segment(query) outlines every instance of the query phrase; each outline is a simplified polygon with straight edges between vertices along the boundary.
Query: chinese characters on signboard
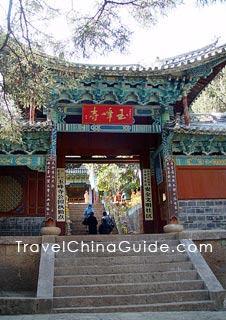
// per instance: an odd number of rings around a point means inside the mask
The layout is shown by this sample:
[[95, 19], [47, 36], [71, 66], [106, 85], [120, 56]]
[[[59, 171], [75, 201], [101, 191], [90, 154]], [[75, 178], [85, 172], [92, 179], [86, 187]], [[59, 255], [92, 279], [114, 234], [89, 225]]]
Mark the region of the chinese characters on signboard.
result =
[[152, 198], [151, 179], [151, 170], [149, 169], [144, 169], [142, 170], [143, 176], [143, 185], [144, 203], [144, 209], [145, 219], [146, 221], [151, 220], [153, 220], [153, 215]]
[[54, 155], [47, 155], [46, 158], [46, 218], [47, 220], [49, 216], [55, 219], [55, 214], [56, 202], [55, 204], [56, 198], [56, 156]]
[[82, 123], [85, 124], [132, 124], [133, 122], [133, 107], [131, 106], [107, 105], [82, 105]]
[[60, 222], [64, 222], [65, 220], [65, 169], [63, 168], [58, 168], [57, 171], [57, 221]]
[[166, 160], [166, 176], [167, 180], [168, 196], [168, 203], [170, 216], [176, 215], [177, 217], [178, 213], [178, 207], [177, 194], [176, 179], [176, 175], [174, 162], [172, 158], [170, 157], [166, 157], [165, 162]]

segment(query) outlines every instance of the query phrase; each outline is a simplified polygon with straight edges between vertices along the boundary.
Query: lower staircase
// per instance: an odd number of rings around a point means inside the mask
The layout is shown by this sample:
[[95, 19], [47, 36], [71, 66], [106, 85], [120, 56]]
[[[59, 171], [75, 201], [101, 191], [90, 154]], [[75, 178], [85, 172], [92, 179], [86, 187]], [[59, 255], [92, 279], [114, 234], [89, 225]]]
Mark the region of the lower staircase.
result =
[[[65, 251], [56, 253], [55, 264], [53, 299], [53, 313], [76, 312], [90, 312], [94, 313], [103, 312], [130, 312], [149, 311], [216, 310], [218, 307], [212, 298], [205, 283], [201, 278], [186, 252], [181, 253], [176, 250], [178, 244], [180, 243], [175, 234], [151, 235], [109, 235], [57, 237], [59, 246], [64, 244]], [[164, 244], [170, 249], [166, 252], [162, 252], [159, 247]], [[151, 243], [150, 249], [158, 252], [151, 252], [148, 248]]]
[[[81, 203], [69, 203], [69, 212], [71, 223], [71, 234], [74, 235], [83, 235], [88, 233], [88, 228], [81, 223], [84, 219], [84, 212], [88, 205], [89, 204]], [[95, 203], [97, 204], [93, 204], [93, 208], [99, 225], [101, 220], [104, 209], [104, 205], [100, 203]]]

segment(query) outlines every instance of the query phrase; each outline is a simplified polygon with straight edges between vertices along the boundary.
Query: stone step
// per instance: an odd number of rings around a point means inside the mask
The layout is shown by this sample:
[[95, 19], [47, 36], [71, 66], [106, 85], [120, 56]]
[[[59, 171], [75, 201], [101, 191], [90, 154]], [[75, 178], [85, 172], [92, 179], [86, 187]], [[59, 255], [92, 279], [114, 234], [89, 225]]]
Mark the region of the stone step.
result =
[[116, 257], [127, 256], [127, 257], [132, 256], [153, 256], [153, 257], [157, 255], [161, 256], [166, 254], [168, 255], [185, 254], [185, 253], [177, 251], [177, 247], [171, 246], [165, 248], [163, 252], [160, 248], [156, 246], [150, 247], [150, 251], [148, 250], [142, 250], [143, 248], [136, 247], [130, 246], [117, 248], [117, 246], [103, 246], [97, 248], [89, 245], [82, 246], [82, 247], [78, 244], [74, 244], [68, 247], [63, 251], [56, 252], [56, 258], [62, 258], [95, 257], [107, 257], [112, 256]]
[[134, 276], [134, 273], [115, 274], [93, 275], [73, 275], [55, 276], [54, 285], [57, 286], [69, 285], [104, 284], [137, 283], [169, 281], [184, 280], [194, 280], [198, 279], [196, 270], [190, 270], [185, 271], [176, 271], [148, 273], [136, 273]]
[[84, 284], [73, 286], [75, 285], [67, 285], [67, 284], [60, 286], [54, 286], [54, 297], [67, 296], [79, 296], [83, 295], [88, 297], [90, 295], [123, 295], [142, 294], [156, 293], [174, 291], [199, 290], [204, 289], [204, 284], [202, 280], [197, 280], [169, 281], [165, 281], [161, 280], [160, 282], [153, 282], [155, 281], [149, 283], [145, 282], [136, 282], [136, 286], [134, 283], [115, 283], [111, 284], [106, 282], [107, 283], [92, 285], [88, 281], [89, 285], [84, 285]]
[[176, 234], [148, 234], [142, 235], [85, 235], [61, 237], [56, 238], [61, 250], [55, 254], [53, 312], [109, 312], [144, 311], [197, 310], [216, 310], [216, 304], [210, 300], [209, 292], [195, 269], [186, 252], [182, 253], [177, 251], [178, 242]]
[[[83, 212], [80, 210], [75, 210], [71, 211], [70, 209], [70, 216], [80, 217], [84, 217], [84, 212]], [[97, 216], [101, 218], [102, 216], [102, 211], [101, 213], [97, 212], [95, 212], [95, 216]]]
[[[67, 206], [69, 207], [69, 212], [72, 213], [76, 212], [80, 212], [84, 213], [85, 209], [86, 211], [87, 205], [88, 204], [73, 204], [75, 205], [71, 205]], [[94, 214], [99, 213], [101, 216], [104, 210], [104, 208], [103, 204], [93, 204], [93, 211], [96, 213]]]
[[136, 234], [116, 235], [112, 234], [108, 235], [90, 235], [83, 237], [85, 236], [74, 236], [76, 235], [68, 236], [57, 236], [56, 238], [56, 242], [58, 243], [74, 241], [80, 242], [83, 241], [87, 242], [90, 241], [96, 241], [94, 242], [101, 241], [115, 242], [126, 241], [143, 241], [141, 240], [151, 241], [166, 240], [164, 241], [176, 239], [177, 235], [174, 233], [168, 233], [166, 234]]
[[174, 262], [184, 262], [189, 260], [186, 254], [182, 254], [176, 253], [177, 254], [166, 255], [168, 254], [154, 255], [149, 255], [143, 256], [139, 255], [133, 256], [107, 256], [93, 257], [92, 255], [88, 257], [80, 257], [76, 260], [76, 255], [72, 258], [56, 258], [55, 263], [55, 267], [60, 267], [85, 266], [93, 265], [100, 266], [104, 266], [126, 264], [157, 264], [165, 262], [165, 263]]
[[170, 262], [172, 263], [144, 264], [135, 264], [137, 265], [131, 264], [132, 265], [127, 264], [123, 265], [105, 266], [98, 265], [98, 266], [93, 265], [84, 267], [85, 266], [61, 267], [55, 267], [55, 275], [76, 275], [111, 274], [126, 273], [126, 272], [130, 273], [151, 272], [155, 272], [157, 271], [162, 272], [173, 271], [192, 270], [193, 266], [191, 262]]
[[[151, 247], [155, 246], [159, 247], [162, 245], [174, 246], [174, 247], [180, 244], [180, 248], [183, 249], [183, 246], [181, 245], [179, 240], [175, 239], [161, 239], [157, 240], [147, 239], [137, 239], [137, 238], [129, 240], [130, 239], [121, 240], [117, 240], [117, 237], [112, 241], [108, 238], [112, 236], [110, 235], [101, 235], [101, 241], [99, 241], [95, 239], [89, 240], [89, 238], [85, 240], [80, 241], [80, 237], [75, 237], [69, 241], [65, 240], [66, 241], [57, 241], [57, 243], [62, 244], [64, 243], [64, 246], [70, 244], [78, 244], [99, 245], [100, 249], [103, 243], [104, 246], [111, 245], [115, 245], [119, 246], [123, 248], [128, 247], [128, 245], [133, 245], [136, 247], [141, 246], [141, 248], [146, 247], [146, 250], [149, 245], [151, 245]], [[82, 225], [81, 227], [86, 229], [86, 226]], [[122, 239], [120, 236], [119, 237]]]
[[95, 295], [83, 296], [53, 297], [53, 308], [72, 307], [91, 307], [89, 306], [98, 307], [102, 306], [125, 305], [149, 304], [162, 303], [164, 300], [164, 303], [180, 302], [187, 301], [201, 301], [209, 299], [209, 295], [207, 290], [192, 290], [188, 291], [182, 291], [154, 293], [144, 294], [122, 295]]
[[80, 224], [82, 225], [77, 226], [72, 223], [71, 228], [71, 229], [77, 231], [75, 230], [83, 232], [88, 232], [88, 228], [84, 225]]
[[216, 310], [215, 303], [212, 301], [207, 301], [203, 300], [205, 301], [179, 302], [175, 301], [170, 303], [166, 303], [162, 302], [163, 303], [149, 304], [120, 305], [102, 306], [96, 307], [92, 306], [88, 307], [71, 307], [53, 308], [53, 313], [104, 313], [127, 312], [156, 312], [179, 311], [212, 311]]

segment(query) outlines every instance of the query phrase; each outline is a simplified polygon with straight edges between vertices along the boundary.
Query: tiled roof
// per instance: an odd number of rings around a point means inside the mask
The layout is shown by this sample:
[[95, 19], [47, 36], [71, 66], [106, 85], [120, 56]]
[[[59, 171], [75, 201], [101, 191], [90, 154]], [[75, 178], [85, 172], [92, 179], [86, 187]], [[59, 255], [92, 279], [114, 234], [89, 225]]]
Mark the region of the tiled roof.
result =
[[27, 121], [23, 120], [20, 122], [22, 126], [22, 130], [27, 132], [28, 131], [52, 131], [53, 127], [53, 126], [52, 122], [48, 121], [36, 121], [33, 123], [32, 124]]
[[184, 134], [194, 134], [199, 135], [203, 134], [220, 135], [226, 135], [226, 123], [224, 124], [211, 124], [189, 125], [191, 126], [179, 125], [181, 126], [176, 125], [173, 129], [175, 133]]
[[[69, 63], [68, 66], [80, 69], [84, 69], [96, 71], [111, 72], [151, 72], [162, 71], [170, 69], [187, 68], [192, 64], [199, 65], [204, 63], [215, 59], [221, 56], [226, 56], [226, 44], [217, 47], [217, 42], [216, 42], [197, 50], [186, 53], [176, 56], [161, 60], [157, 60], [149, 66], [144, 66], [140, 64], [117, 64], [113, 65], [101, 64], [96, 64], [74, 63]], [[62, 65], [63, 65], [67, 62], [58, 60], [56, 61]]]
[[[174, 133], [183, 134], [193, 134], [200, 135], [204, 134], [219, 135], [226, 135], [226, 115], [224, 114], [218, 117], [214, 115], [208, 115], [200, 114], [202, 115], [197, 115], [195, 120], [195, 115], [194, 113], [191, 117], [191, 121], [190, 125], [185, 125], [176, 121], [177, 122], [172, 125], [172, 123], [169, 124], [168, 129], [174, 131]], [[206, 120], [202, 121], [197, 120], [202, 116], [206, 116]]]
[[217, 55], [226, 52], [226, 44], [217, 47], [217, 41], [215, 41], [215, 42], [207, 46], [201, 48], [197, 50], [186, 53], [176, 56], [162, 60], [160, 60], [162, 70], [164, 68], [171, 68], [180, 67], [181, 65], [185, 65], [206, 59]]

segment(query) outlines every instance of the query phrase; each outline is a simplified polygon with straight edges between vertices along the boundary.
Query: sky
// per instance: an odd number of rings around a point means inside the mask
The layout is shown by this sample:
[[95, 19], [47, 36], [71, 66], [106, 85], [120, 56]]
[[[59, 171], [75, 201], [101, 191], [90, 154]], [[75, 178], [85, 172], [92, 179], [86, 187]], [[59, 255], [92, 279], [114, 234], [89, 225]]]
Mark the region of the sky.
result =
[[[150, 65], [155, 61], [158, 56], [161, 59], [166, 58], [198, 49], [211, 43], [217, 38], [219, 38], [219, 45], [226, 43], [226, 2], [223, 4], [219, 2], [214, 5], [210, 5], [203, 7], [198, 7], [195, 0], [185, 0], [184, 4], [169, 12], [167, 17], [160, 18], [158, 24], [149, 29], [136, 28], [127, 54], [121, 55], [114, 51], [106, 56], [94, 55], [88, 59], [81, 59], [77, 62], [84, 62], [96, 64], [134, 64], [139, 63], [143, 65]], [[64, 36], [65, 31], [62, 27], [57, 31], [58, 37]], [[83, 0], [86, 9], [89, 2], [89, 8], [93, 0]], [[72, 0], [65, 0], [70, 3]]]
[[[168, 12], [168, 16], [161, 17], [156, 25], [148, 29], [141, 28], [136, 25], [134, 28], [134, 33], [127, 54], [122, 55], [113, 51], [106, 56], [102, 56], [95, 54], [87, 60], [77, 56], [75, 62], [84, 62], [94, 64], [140, 64], [146, 66], [151, 65], [158, 58], [163, 59], [198, 49], [211, 43], [219, 36], [219, 44], [226, 44], [226, 0], [223, 4], [218, 0], [216, 4], [198, 8], [195, 0], [184, 0], [184, 4]], [[54, 2], [58, 6], [63, 9], [72, 7], [76, 10], [79, 3], [85, 11], [89, 10], [92, 12], [95, 0], [48, 0], [48, 3]], [[45, 31], [52, 32], [57, 39], [64, 39], [69, 36], [69, 30], [64, 16], [53, 23], [49, 25]], [[8, 3], [8, 0], [0, 0], [3, 3]]]

